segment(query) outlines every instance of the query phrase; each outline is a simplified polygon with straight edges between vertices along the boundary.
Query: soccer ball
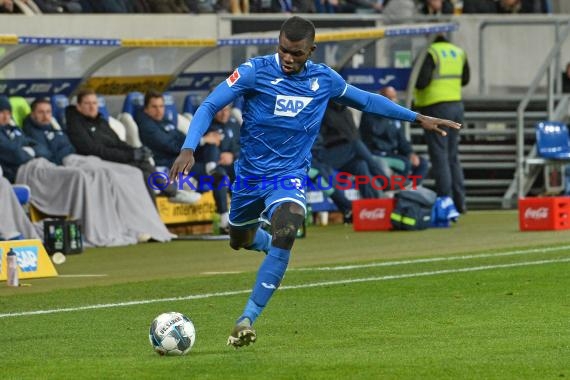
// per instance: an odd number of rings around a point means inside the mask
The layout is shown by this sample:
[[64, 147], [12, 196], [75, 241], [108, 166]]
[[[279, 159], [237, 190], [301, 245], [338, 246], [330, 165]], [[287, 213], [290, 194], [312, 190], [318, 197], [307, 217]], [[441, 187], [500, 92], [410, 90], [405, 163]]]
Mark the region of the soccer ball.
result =
[[187, 354], [191, 349], [195, 342], [196, 336], [195, 328], [193, 323], [189, 318], [182, 314], [177, 312], [169, 312], [158, 315], [151, 323], [149, 334], [149, 339], [154, 350], [160, 355], [179, 356]]

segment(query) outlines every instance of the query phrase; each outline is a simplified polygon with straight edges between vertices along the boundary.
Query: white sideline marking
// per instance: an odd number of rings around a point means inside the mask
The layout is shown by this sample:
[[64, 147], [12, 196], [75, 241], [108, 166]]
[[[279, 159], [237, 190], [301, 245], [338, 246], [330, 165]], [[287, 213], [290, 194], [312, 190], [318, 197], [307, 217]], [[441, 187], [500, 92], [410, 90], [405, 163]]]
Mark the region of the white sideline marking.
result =
[[463, 260], [494, 257], [502, 257], [516, 255], [520, 255], [536, 253], [545, 253], [564, 250], [570, 250], [570, 245], [565, 246], [542, 248], [538, 248], [523, 250], [519, 250], [503, 252], [482, 254], [478, 254], [459, 256], [441, 257], [418, 259], [414, 259], [395, 261], [372, 263], [365, 264], [347, 265], [336, 266], [318, 267], [292, 268], [288, 269], [288, 271], [325, 271], [346, 270], [377, 267], [403, 265], [408, 264], [437, 262], [446, 261]]
[[57, 276], [60, 277], [65, 277], [69, 278], [78, 277], [105, 277], [109, 275], [105, 274], [69, 274], [61, 275], [61, 274]]
[[[533, 261], [505, 264], [490, 265], [431, 271], [403, 274], [381, 276], [341, 280], [311, 283], [305, 284], [283, 286], [278, 289], [282, 290], [309, 288], [336, 285], [399, 279], [430, 276], [444, 274], [470, 272], [502, 268], [509, 268], [527, 266], [557, 263], [570, 262], [570, 258]], [[89, 305], [76, 307], [20, 312], [0, 314], [1, 318], [61, 313], [66, 312], [80, 311], [98, 309], [121, 307], [166, 302], [171, 302], [237, 295], [242, 294], [249, 294], [251, 289], [243, 290], [201, 294], [178, 297], [144, 300], [125, 302], [102, 304]]]

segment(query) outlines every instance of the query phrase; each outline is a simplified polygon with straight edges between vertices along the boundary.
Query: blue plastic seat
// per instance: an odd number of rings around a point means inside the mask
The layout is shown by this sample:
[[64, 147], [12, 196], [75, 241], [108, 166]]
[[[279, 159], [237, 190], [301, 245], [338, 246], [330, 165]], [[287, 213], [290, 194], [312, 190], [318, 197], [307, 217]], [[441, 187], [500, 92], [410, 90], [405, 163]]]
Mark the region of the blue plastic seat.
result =
[[51, 98], [52, 114], [63, 130], [67, 129], [65, 117], [65, 110], [69, 103], [69, 99], [64, 95], [58, 94], [60, 95], [53, 95]]
[[555, 159], [563, 160], [570, 159], [570, 138], [568, 132], [568, 128], [565, 123], [557, 122], [541, 122], [536, 125], [536, 137], [537, 155], [544, 158], [557, 160]]
[[199, 105], [201, 101], [200, 96], [193, 94], [188, 94], [185, 98], [184, 100], [182, 112], [183, 114], [187, 114], [194, 115], [195, 112]]
[[122, 113], [127, 113], [134, 117], [137, 112], [144, 107], [144, 95], [140, 92], [131, 92], [126, 95], [123, 105]]
[[14, 194], [15, 193], [18, 200], [21, 205], [26, 205], [29, 203], [31, 195], [31, 190], [29, 186], [25, 185], [24, 185], [19, 184], [11, 186], [13, 187]]
[[104, 97], [100, 95], [97, 95], [98, 103], [98, 110], [101, 115], [104, 119], [108, 121], [110, 115], [106, 105], [106, 101]]
[[169, 93], [166, 92], [163, 94], [165, 106], [165, 118], [169, 121], [174, 125], [176, 126], [178, 122], [178, 112], [176, 108], [176, 104], [173, 96]]

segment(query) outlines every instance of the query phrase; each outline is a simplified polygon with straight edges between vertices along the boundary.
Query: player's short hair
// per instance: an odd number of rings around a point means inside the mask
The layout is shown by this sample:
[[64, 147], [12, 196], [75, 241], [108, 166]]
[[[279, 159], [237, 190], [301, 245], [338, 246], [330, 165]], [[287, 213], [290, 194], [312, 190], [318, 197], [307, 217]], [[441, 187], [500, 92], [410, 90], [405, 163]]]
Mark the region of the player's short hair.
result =
[[300, 41], [306, 39], [311, 45], [314, 41], [315, 37], [315, 27], [313, 23], [309, 20], [298, 16], [293, 16], [284, 21], [281, 27], [280, 34], [285, 36], [289, 40], [295, 42]]
[[83, 88], [85, 89], [81, 89], [77, 94], [77, 102], [78, 104], [82, 103], [83, 98], [90, 95], [95, 95], [96, 97], [96, 91], [90, 88]]
[[38, 105], [42, 104], [46, 104], [50, 106], [51, 109], [51, 102], [46, 98], [36, 98], [31, 104], [31, 110], [33, 113], [36, 109]]
[[146, 108], [147, 108], [150, 103], [151, 100], [155, 98], [159, 98], [164, 99], [164, 97], [162, 93], [156, 90], [152, 89], [149, 89], [145, 94], [143, 107]]

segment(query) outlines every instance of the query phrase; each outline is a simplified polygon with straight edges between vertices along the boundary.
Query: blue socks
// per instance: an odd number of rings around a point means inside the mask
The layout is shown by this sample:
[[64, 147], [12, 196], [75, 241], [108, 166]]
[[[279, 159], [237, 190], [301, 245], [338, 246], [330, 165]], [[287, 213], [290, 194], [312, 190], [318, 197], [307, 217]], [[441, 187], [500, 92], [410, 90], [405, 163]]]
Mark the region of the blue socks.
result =
[[[281, 249], [271, 246], [268, 253], [259, 269], [254, 287], [243, 313], [238, 321], [248, 318], [253, 323], [264, 309], [272, 295], [279, 286], [283, 278], [288, 265], [290, 254], [290, 250]], [[271, 238], [265, 231], [262, 231], [266, 234]], [[256, 241], [258, 236], [256, 233]]]
[[250, 250], [255, 250], [265, 252], [266, 254], [269, 252], [271, 243], [272, 237], [269, 233], [261, 228], [258, 228], [255, 235], [254, 240], [251, 246], [246, 248]]

